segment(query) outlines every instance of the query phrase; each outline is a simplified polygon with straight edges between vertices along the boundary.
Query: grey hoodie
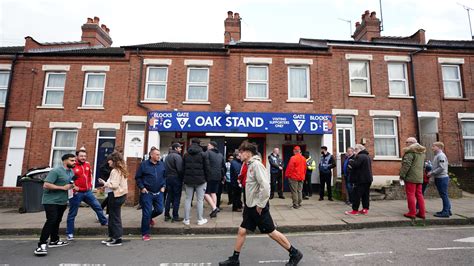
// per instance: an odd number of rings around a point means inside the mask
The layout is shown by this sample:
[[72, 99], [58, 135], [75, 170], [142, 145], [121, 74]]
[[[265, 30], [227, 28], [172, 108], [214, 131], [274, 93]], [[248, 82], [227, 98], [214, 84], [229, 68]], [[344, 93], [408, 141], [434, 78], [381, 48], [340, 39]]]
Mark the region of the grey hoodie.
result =
[[448, 160], [446, 156], [443, 151], [439, 151], [435, 156], [433, 160], [432, 166], [432, 170], [430, 173], [431, 177], [437, 178], [441, 178], [449, 176], [448, 175]]

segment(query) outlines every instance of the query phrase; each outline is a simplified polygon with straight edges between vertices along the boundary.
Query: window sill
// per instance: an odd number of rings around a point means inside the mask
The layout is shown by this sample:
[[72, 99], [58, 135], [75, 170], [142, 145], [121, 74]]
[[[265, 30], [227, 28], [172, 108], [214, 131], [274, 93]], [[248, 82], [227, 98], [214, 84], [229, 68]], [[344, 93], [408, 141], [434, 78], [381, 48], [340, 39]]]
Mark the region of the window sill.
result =
[[398, 96], [394, 95], [389, 95], [388, 98], [401, 99], [414, 99], [414, 96], [400, 96], [402, 95]]
[[312, 103], [314, 102], [313, 100], [309, 100], [301, 99], [303, 100], [293, 99], [289, 99], [285, 101], [288, 103]]
[[396, 157], [374, 157], [373, 160], [376, 161], [402, 161], [402, 158]]
[[105, 110], [105, 108], [103, 107], [94, 107], [90, 106], [86, 107], [82, 106], [77, 108], [79, 110]]
[[349, 94], [349, 97], [356, 97], [371, 98], [375, 98], [375, 95], [363, 94]]
[[164, 100], [141, 100], [140, 103], [151, 104], [168, 104], [168, 101]]
[[444, 97], [443, 100], [447, 100], [460, 101], [469, 101], [469, 99], [467, 98], [456, 98], [452, 97], [454, 98], [448, 97]]
[[182, 104], [197, 105], [210, 105], [211, 103], [207, 101], [183, 101]]
[[245, 97], [244, 102], [272, 102], [272, 100], [270, 99], [266, 99], [250, 98], [246, 98]]
[[5, 105], [4, 104], [0, 104], [0, 108], [5, 108]]
[[38, 106], [35, 108], [40, 109], [55, 109], [62, 110], [65, 108], [62, 106]]

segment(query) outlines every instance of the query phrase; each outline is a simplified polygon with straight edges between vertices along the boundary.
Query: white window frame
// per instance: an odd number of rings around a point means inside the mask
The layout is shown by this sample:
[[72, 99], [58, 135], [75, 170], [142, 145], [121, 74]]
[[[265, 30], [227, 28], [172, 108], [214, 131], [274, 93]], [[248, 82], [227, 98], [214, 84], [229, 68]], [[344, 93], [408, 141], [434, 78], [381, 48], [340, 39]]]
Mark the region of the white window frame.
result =
[[[461, 132], [463, 141], [463, 149], [464, 159], [469, 160], [473, 160], [474, 158], [474, 156], [466, 156], [465, 149], [465, 140], [467, 139], [474, 140], [474, 136], [464, 136], [462, 132], [463, 130], [463, 128], [461, 128]], [[466, 122], [469, 122], [474, 123], [474, 119], [462, 119], [461, 122], [461, 126], [464, 127], [464, 123]]]
[[[443, 90], [444, 98], [463, 98], [463, 92], [462, 81], [461, 76], [460, 65], [452, 64], [441, 64], [441, 68], [442, 72], [441, 72], [443, 83]], [[446, 93], [446, 88], [444, 87], [444, 83], [445, 81], [452, 82], [458, 82], [459, 84], [460, 92], [459, 90], [460, 95], [458, 96], [447, 96]], [[446, 67], [456, 67], [458, 74], [459, 79], [451, 79], [445, 80], [443, 74], [445, 66]]]
[[[408, 74], [407, 67], [408, 69], [407, 63], [403, 62], [390, 62], [387, 64], [387, 68], [389, 83], [389, 95], [392, 96], [409, 96], [409, 91]], [[389, 65], [398, 65], [403, 67], [403, 70], [405, 78], [403, 79], [399, 79], [391, 78], [390, 75]], [[405, 85], [405, 89], [406, 93], [404, 94], [397, 94], [393, 93], [390, 85], [391, 81], [402, 81]]]
[[[42, 106], [55, 107], [63, 107], [64, 103], [65, 86], [66, 84], [67, 73], [65, 72], [51, 71], [53, 72], [47, 72], [46, 75], [44, 86], [43, 95]], [[52, 74], [63, 74], [65, 77], [65, 83], [64, 87], [54, 87], [48, 88], [47, 85], [49, 80], [49, 76]], [[63, 95], [62, 104], [47, 104], [46, 101], [47, 91], [62, 91], [63, 93]]]
[[[167, 97], [167, 92], [168, 72], [168, 67], [166, 66], [148, 66], [147, 69], [146, 77], [145, 96], [145, 100], [161, 100], [165, 101]], [[148, 97], [148, 89], [149, 85], [164, 85], [165, 89], [164, 98], [152, 98]], [[163, 81], [150, 81], [149, 79], [149, 75], [150, 69], [165, 69], [166, 71], [165, 80]]]
[[[339, 155], [346, 152], [346, 149], [342, 152], [339, 151], [339, 130], [343, 130], [344, 131], [349, 130], [350, 132], [350, 143], [349, 147], [354, 147], [355, 143], [355, 124], [354, 126], [355, 118], [352, 116], [351, 116], [340, 115], [336, 116], [336, 146], [337, 154]], [[338, 118], [350, 118], [351, 120], [351, 124], [338, 124], [337, 121]], [[343, 141], [345, 142], [345, 137]]]
[[[77, 129], [54, 129], [53, 132], [52, 142], [51, 146], [50, 161], [50, 166], [53, 167], [53, 159], [54, 151], [59, 150], [71, 150], [76, 151], [77, 147], [78, 135], [79, 133]], [[74, 147], [55, 147], [55, 143], [56, 137], [57, 132], [74, 132], [76, 133], [76, 137], [74, 145]]]
[[[268, 65], [247, 65], [246, 86], [246, 99], [269, 99], [269, 72]], [[249, 84], [262, 84], [266, 85], [266, 96], [264, 97], [250, 97], [249, 94]], [[252, 68], [265, 68], [266, 72], [266, 80], [250, 80], [249, 77], [249, 69]]]
[[[374, 159], [395, 159], [400, 158], [399, 149], [398, 125], [398, 119], [395, 117], [374, 117], [373, 120], [373, 126], [374, 146]], [[376, 152], [376, 147], [375, 147], [377, 138], [385, 138], [383, 139], [389, 138], [393, 138], [395, 141], [395, 150], [396, 154], [394, 155], [377, 155]], [[390, 120], [393, 122], [395, 135], [376, 135], [375, 132], [375, 121], [378, 120]]]
[[[309, 66], [305, 65], [289, 65], [287, 70], [288, 74], [288, 100], [291, 101], [308, 101], [311, 99], [310, 90], [310, 75]], [[290, 96], [291, 86], [290, 88], [291, 80], [291, 73], [290, 69], [304, 69], [306, 70], [307, 96], [306, 98], [291, 98]]]
[[[187, 70], [187, 74], [186, 93], [186, 101], [191, 102], [207, 102], [209, 98], [209, 84], [210, 68], [208, 67], [188, 67]], [[206, 86], [207, 90], [206, 99], [189, 99], [189, 87], [191, 86]], [[192, 70], [194, 69], [200, 69], [198, 70], [206, 69], [207, 71], [207, 82], [191, 82], [189, 81], [191, 69]]]
[[[348, 65], [350, 86], [350, 94], [353, 95], [371, 95], [371, 91], [370, 72], [370, 65], [369, 60], [350, 60]], [[367, 77], [352, 77], [350, 69], [350, 64], [353, 63], [365, 63], [366, 67]], [[353, 92], [352, 89], [352, 81], [355, 80], [362, 80], [367, 81], [367, 92]]]
[[[4, 86], [0, 86], [0, 91], [5, 91], [7, 95], [8, 90], [8, 86], [10, 77], [10, 71], [0, 71], [0, 74], [6, 74], [8, 75], [7, 84]], [[0, 102], [0, 107], [4, 107], [5, 105], [6, 99], [5, 102]]]
[[[106, 78], [106, 73], [104, 72], [87, 72], [86, 74], [85, 72], [84, 89], [82, 104], [82, 107], [103, 107], [104, 105], [105, 96]], [[99, 75], [104, 76], [104, 87], [102, 88], [88, 88], [87, 85], [88, 79], [90, 75]], [[92, 104], [86, 105], [86, 98], [87, 92], [102, 92], [103, 98], [102, 96], [102, 101], [100, 105], [90, 105]]]

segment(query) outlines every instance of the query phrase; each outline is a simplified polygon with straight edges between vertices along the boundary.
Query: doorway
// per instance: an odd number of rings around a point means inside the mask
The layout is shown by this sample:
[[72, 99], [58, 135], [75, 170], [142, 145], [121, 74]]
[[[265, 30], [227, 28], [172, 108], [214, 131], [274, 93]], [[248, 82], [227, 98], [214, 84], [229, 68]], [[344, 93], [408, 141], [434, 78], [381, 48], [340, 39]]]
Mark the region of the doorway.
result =
[[8, 150], [3, 185], [5, 187], [15, 187], [17, 182], [17, 178], [21, 173], [23, 165], [24, 151], [25, 147], [27, 128], [12, 128], [10, 132], [10, 137]]
[[98, 133], [97, 144], [96, 155], [95, 174], [95, 178], [94, 185], [99, 184], [98, 178], [101, 178], [100, 173], [100, 169], [106, 162], [107, 156], [113, 152], [115, 147], [116, 135], [116, 131], [112, 130], [99, 130]]

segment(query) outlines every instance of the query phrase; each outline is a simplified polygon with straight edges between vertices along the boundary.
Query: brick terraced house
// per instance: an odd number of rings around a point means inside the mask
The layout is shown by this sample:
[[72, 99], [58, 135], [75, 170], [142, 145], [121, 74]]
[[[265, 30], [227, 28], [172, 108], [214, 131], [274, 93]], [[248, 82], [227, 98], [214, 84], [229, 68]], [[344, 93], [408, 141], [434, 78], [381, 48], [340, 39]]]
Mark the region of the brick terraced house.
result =
[[[31, 167], [58, 165], [62, 154], [84, 147], [88, 150], [90, 161], [95, 170], [114, 148], [122, 149], [129, 162], [142, 157], [150, 147], [157, 146], [166, 154], [172, 140], [188, 145], [190, 137], [199, 137], [204, 143], [211, 140], [218, 142], [222, 152], [230, 154], [245, 138], [257, 142], [264, 161], [275, 147], [281, 148], [284, 160], [288, 160], [294, 144], [308, 150], [319, 162], [319, 147], [325, 144], [338, 158], [338, 169], [334, 174], [340, 176], [340, 154], [357, 143], [365, 144], [373, 159], [374, 185], [383, 185], [397, 179], [405, 138], [415, 136], [428, 148], [436, 140], [444, 142], [452, 171], [457, 175], [464, 189], [472, 191], [474, 187], [474, 41], [425, 40], [425, 31], [421, 29], [409, 37], [385, 37], [380, 34], [380, 22], [375, 13], [366, 11], [357, 25], [352, 40], [327, 40], [304, 38], [294, 43], [241, 42], [240, 15], [229, 11], [225, 20], [224, 43], [158, 43], [113, 47], [108, 27], [99, 23], [99, 18], [89, 19], [82, 27], [81, 42], [41, 43], [30, 37], [25, 37], [25, 47], [0, 47], [0, 112], [2, 141], [0, 148], [0, 184], [4, 190], [16, 186], [17, 177]], [[259, 115], [268, 116], [281, 131], [261, 127]], [[180, 125], [177, 129], [166, 122], [166, 116], [176, 118]], [[313, 184], [319, 183], [318, 172], [313, 171]], [[282, 130], [289, 126], [297, 127], [293, 131]], [[192, 127], [187, 119], [196, 119]], [[319, 119], [319, 126], [311, 127]]]

